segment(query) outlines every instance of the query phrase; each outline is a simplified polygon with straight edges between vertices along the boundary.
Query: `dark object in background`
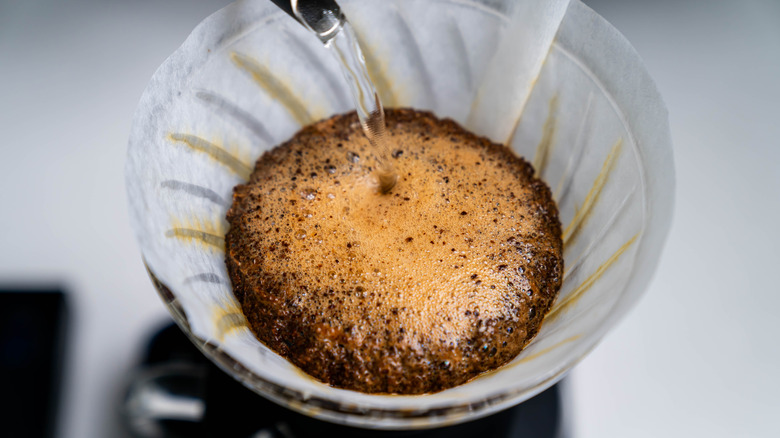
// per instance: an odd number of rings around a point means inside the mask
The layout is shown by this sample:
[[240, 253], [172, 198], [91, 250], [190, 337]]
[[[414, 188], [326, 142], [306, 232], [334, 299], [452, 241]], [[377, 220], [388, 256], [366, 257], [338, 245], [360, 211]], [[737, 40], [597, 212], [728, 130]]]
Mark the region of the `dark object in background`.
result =
[[26, 438], [51, 437], [55, 436], [56, 418], [59, 403], [66, 333], [66, 309], [64, 293], [58, 289], [19, 289], [0, 289], [0, 435], [7, 438], [22, 437]]
[[146, 438], [161, 437], [260, 437], [297, 438], [330, 436], [345, 437], [395, 437], [440, 438], [477, 437], [481, 438], [508, 437], [554, 438], [558, 436], [561, 414], [559, 389], [557, 385], [521, 404], [493, 415], [467, 423], [436, 429], [413, 431], [382, 431], [353, 428], [313, 419], [284, 408], [256, 394], [223, 372], [197, 350], [176, 325], [169, 325], [156, 334], [151, 340], [142, 363], [130, 383], [122, 409], [126, 427], [133, 436]]

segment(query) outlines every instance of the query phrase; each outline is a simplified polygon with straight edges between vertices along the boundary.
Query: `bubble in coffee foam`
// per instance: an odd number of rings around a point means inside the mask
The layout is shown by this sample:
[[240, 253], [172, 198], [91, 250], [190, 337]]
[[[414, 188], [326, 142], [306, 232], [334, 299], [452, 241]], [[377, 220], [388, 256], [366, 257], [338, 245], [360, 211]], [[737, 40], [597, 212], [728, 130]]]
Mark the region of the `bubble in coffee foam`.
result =
[[[511, 360], [535, 335], [560, 286], [562, 267], [560, 222], [548, 188], [534, 176], [531, 166], [502, 146], [472, 135], [450, 120], [438, 120], [430, 114], [411, 110], [387, 110], [387, 134], [395, 149], [389, 156], [399, 177], [391, 191], [381, 195], [376, 188], [377, 160], [353, 113], [334, 117], [303, 129], [293, 139], [262, 155], [248, 183], [237, 187], [228, 217], [230, 229], [226, 237], [227, 265], [236, 296], [256, 337], [314, 377], [334, 386], [368, 392], [417, 394], [436, 391], [459, 384]], [[335, 168], [334, 172], [320, 170], [328, 166]]]

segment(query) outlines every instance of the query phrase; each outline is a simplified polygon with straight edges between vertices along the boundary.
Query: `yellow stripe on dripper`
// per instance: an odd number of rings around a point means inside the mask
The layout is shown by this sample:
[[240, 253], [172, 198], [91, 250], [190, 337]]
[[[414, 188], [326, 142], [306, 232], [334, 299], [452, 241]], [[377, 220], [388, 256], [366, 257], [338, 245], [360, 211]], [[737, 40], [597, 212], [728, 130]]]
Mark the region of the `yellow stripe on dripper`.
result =
[[640, 234], [636, 234], [626, 242], [577, 287], [569, 294], [554, 304], [552, 308], [545, 317], [545, 322], [552, 321], [565, 311], [573, 306], [596, 282], [620, 257], [636, 240]]
[[304, 103], [304, 99], [293, 92], [293, 88], [284, 83], [284, 81], [277, 77], [267, 68], [263, 64], [252, 58], [246, 55], [235, 52], [231, 52], [230, 58], [237, 67], [250, 75], [254, 82], [260, 86], [271, 98], [279, 102], [301, 126], [309, 125], [315, 121]]
[[582, 227], [586, 222], [590, 215], [594, 206], [598, 203], [602, 191], [613, 169], [622, 149], [623, 138], [617, 140], [605, 160], [599, 173], [594, 181], [592, 186], [585, 198], [581, 207], [577, 209], [573, 218], [563, 232], [563, 240], [564, 246], [569, 245], [577, 236]]
[[243, 179], [247, 180], [252, 170], [251, 166], [228, 152], [221, 146], [197, 136], [185, 133], [171, 133], [168, 137], [170, 141], [183, 144], [195, 151], [203, 153], [223, 165]]

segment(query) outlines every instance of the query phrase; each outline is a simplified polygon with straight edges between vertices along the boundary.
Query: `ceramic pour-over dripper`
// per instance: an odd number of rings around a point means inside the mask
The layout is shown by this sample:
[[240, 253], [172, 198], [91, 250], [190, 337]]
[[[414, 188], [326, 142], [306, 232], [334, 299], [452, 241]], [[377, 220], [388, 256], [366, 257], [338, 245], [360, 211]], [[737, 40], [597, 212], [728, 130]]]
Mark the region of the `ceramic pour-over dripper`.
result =
[[[205, 354], [231, 375], [267, 398], [311, 416], [341, 423], [376, 428], [421, 428], [469, 420], [523, 401], [555, 383], [591, 349], [642, 294], [654, 271], [671, 221], [674, 179], [667, 115], [653, 83], [633, 49], [617, 31], [578, 0], [571, 1], [554, 38], [544, 46], [532, 28], [517, 25], [517, 8], [525, 2], [493, 0], [340, 0], [340, 4], [360, 36], [370, 73], [386, 106], [431, 110], [440, 117], [451, 117], [469, 129], [503, 143], [531, 162], [555, 194], [564, 228], [565, 277], [559, 297], [535, 340], [509, 364], [460, 386], [434, 394], [418, 396], [371, 395], [331, 388], [309, 377], [254, 339], [232, 294], [224, 263], [225, 214], [230, 204], [232, 188], [248, 176], [256, 158], [309, 123], [351, 109], [346, 87], [320, 42], [268, 1], [236, 2], [206, 19], [157, 71], [142, 98], [133, 123], [126, 170], [131, 217], [148, 270], [174, 318]], [[544, 54], [538, 70], [503, 74], [514, 64], [506, 57], [512, 51], [537, 50]], [[532, 87], [524, 99], [518, 98], [524, 77]]]

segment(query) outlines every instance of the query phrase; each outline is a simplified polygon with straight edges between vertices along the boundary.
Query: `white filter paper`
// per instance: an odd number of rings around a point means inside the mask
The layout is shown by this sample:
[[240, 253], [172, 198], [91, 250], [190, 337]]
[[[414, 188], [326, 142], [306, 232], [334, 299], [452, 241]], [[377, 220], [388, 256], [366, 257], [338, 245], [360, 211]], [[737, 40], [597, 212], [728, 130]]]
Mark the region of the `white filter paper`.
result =
[[558, 301], [535, 340], [509, 365], [455, 388], [424, 396], [370, 395], [332, 388], [309, 377], [255, 339], [248, 329], [232, 292], [224, 261], [225, 214], [230, 205], [233, 187], [246, 179], [257, 157], [311, 122], [350, 110], [348, 90], [334, 61], [317, 39], [267, 0], [237, 1], [206, 19], [155, 73], [138, 106], [131, 131], [126, 168], [131, 220], [145, 261], [172, 313], [210, 358], [257, 392], [304, 413], [338, 422], [376, 428], [427, 427], [472, 419], [525, 400], [556, 382], [588, 352], [641, 295], [653, 273], [670, 224], [674, 178], [668, 123], [662, 100], [633, 48], [613, 27], [579, 1], [341, 0], [341, 5], [360, 37], [370, 72], [386, 106], [423, 108], [505, 144], [533, 163], [555, 194], [565, 231], [565, 278]]

